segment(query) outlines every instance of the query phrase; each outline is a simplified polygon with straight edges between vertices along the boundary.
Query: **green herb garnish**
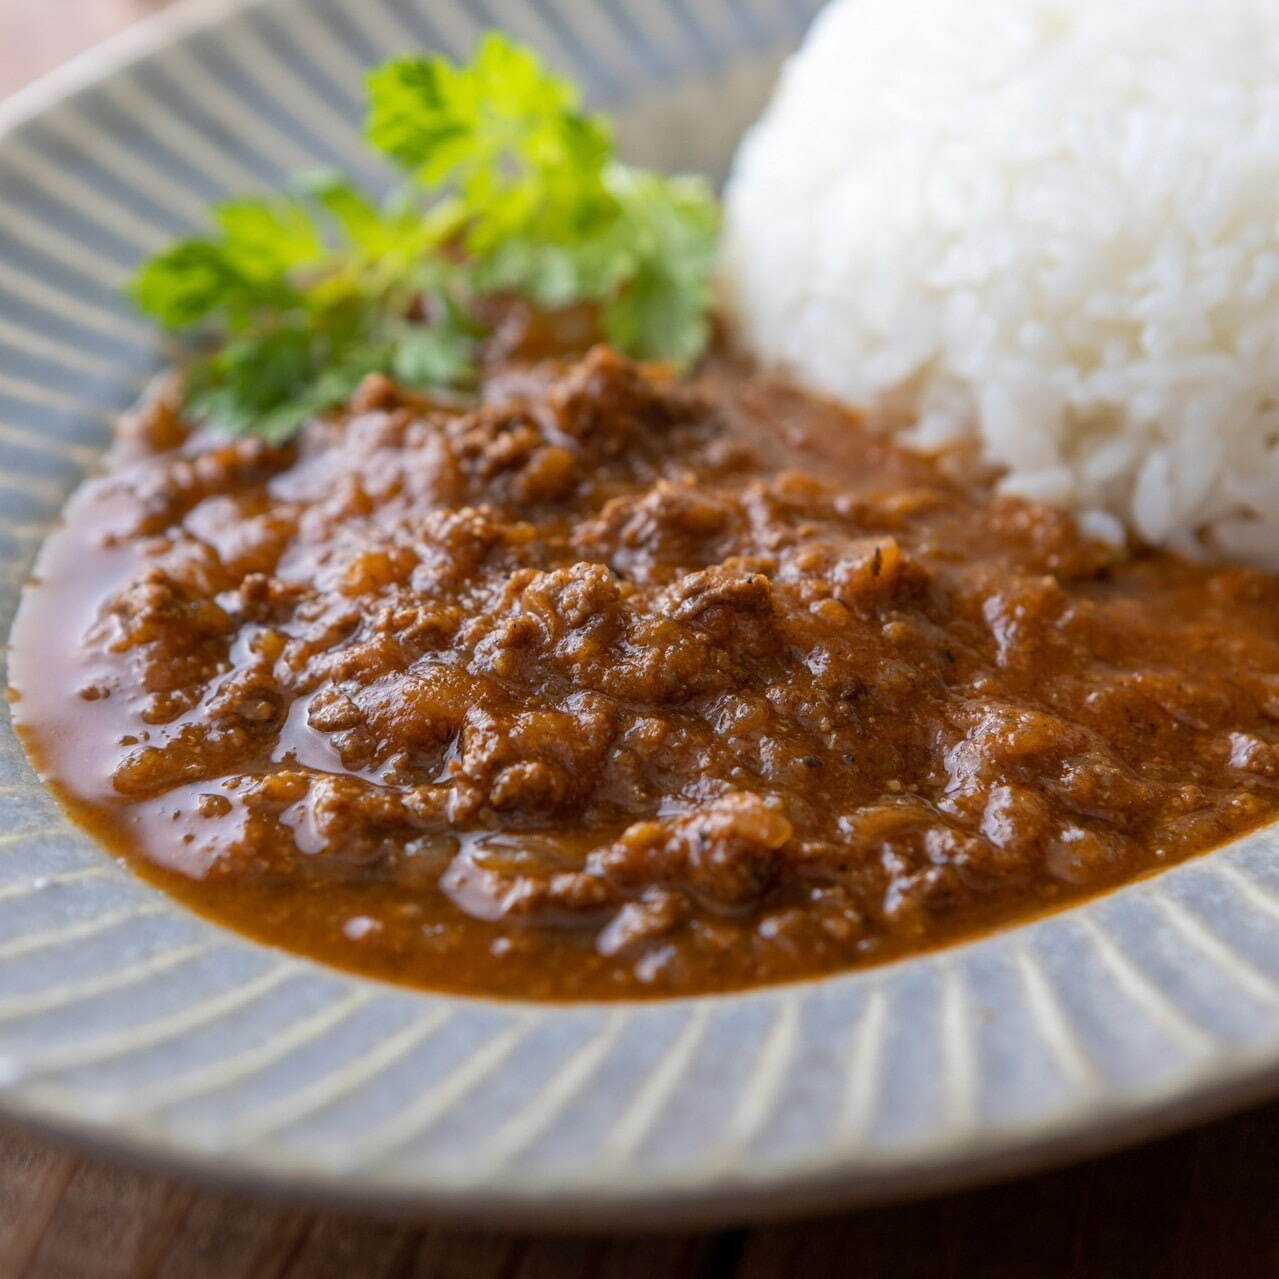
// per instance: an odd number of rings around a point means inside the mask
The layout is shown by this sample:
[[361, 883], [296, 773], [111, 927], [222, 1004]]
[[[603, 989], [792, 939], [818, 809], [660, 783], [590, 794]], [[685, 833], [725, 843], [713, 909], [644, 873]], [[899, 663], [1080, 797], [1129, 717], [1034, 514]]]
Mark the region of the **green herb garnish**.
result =
[[312, 174], [295, 179], [290, 196], [234, 200], [213, 209], [215, 234], [181, 241], [143, 264], [129, 290], [138, 306], [170, 330], [201, 332], [215, 341], [188, 369], [186, 410], [219, 430], [285, 440], [310, 417], [343, 402], [366, 373], [384, 372], [413, 387], [462, 391], [474, 385], [482, 330], [477, 305], [487, 296], [517, 294], [546, 309], [596, 302], [609, 340], [630, 356], [689, 364], [708, 340], [712, 266], [720, 214], [713, 194], [703, 180], [637, 171], [618, 162], [608, 121], [583, 111], [577, 87], [548, 71], [530, 51], [490, 33], [465, 67], [440, 57], [396, 59], [370, 73], [367, 139], [409, 174], [406, 184], [379, 205], [338, 175]]

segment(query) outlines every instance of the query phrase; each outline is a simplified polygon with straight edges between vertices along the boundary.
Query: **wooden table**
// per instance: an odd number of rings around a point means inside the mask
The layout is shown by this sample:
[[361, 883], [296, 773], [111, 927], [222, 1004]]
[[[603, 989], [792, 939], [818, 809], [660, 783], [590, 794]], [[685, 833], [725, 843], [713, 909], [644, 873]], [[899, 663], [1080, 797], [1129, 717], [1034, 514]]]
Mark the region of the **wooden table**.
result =
[[535, 1238], [452, 1233], [434, 1226], [398, 1226], [284, 1206], [238, 1194], [209, 1191], [62, 1151], [0, 1128], [0, 1276], [10, 1279], [838, 1279], [1255, 1279], [1279, 1275], [1279, 1107], [1273, 1106], [1131, 1152], [1011, 1184], [907, 1205], [780, 1227], [681, 1237]]
[[[0, 1127], [0, 1279], [569, 1279], [838, 1279], [1146, 1279], [1257, 1279], [1279, 1275], [1279, 1106], [1272, 1106], [1131, 1152], [1015, 1183], [909, 1205], [789, 1226], [667, 1238], [544, 1239], [451, 1233], [436, 1226], [395, 1226], [207, 1190], [79, 1155]], [[157, 0], [0, 0], [0, 96], [156, 6]]]

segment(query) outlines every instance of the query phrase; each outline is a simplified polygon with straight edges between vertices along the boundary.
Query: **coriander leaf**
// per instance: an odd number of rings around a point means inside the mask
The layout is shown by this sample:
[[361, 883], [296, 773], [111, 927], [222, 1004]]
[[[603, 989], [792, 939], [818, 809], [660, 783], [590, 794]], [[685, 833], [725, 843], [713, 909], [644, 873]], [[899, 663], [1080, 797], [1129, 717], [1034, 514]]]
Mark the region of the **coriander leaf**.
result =
[[301, 397], [305, 403], [304, 421], [347, 401], [363, 379], [371, 373], [389, 373], [393, 354], [391, 345], [374, 340], [367, 346], [355, 341], [342, 350], [321, 356], [317, 370], [317, 376]]
[[198, 323], [216, 311], [225, 308], [233, 297], [244, 292], [245, 283], [219, 245], [207, 240], [193, 239], [181, 242], [146, 262], [132, 281], [129, 291], [136, 304], [166, 328], [177, 330]]
[[138, 305], [170, 330], [196, 330], [218, 343], [192, 359], [186, 378], [186, 410], [216, 429], [285, 440], [310, 417], [343, 403], [363, 376], [380, 371], [416, 387], [473, 388], [491, 299], [516, 294], [548, 310], [593, 303], [610, 338], [628, 355], [690, 363], [707, 344], [718, 207], [705, 183], [629, 169], [615, 160], [608, 122], [583, 110], [577, 87], [546, 69], [530, 51], [491, 33], [464, 67], [438, 57], [396, 59], [370, 75], [369, 140], [408, 171], [411, 179], [382, 203], [371, 199], [338, 173], [316, 171], [294, 179], [291, 196], [236, 199], [213, 208], [211, 233], [179, 242], [142, 265], [129, 290]]
[[[438, 163], [440, 155], [458, 155], [457, 147], [468, 129], [451, 103], [451, 87], [457, 73], [444, 57], [406, 57], [388, 62], [368, 74], [366, 82], [371, 104], [365, 134], [374, 146], [408, 170], [423, 170], [429, 162]], [[427, 182], [433, 180], [425, 173], [421, 175]]]
[[318, 169], [295, 175], [289, 184], [299, 197], [311, 200], [332, 216], [341, 230], [353, 245], [371, 249], [381, 245], [386, 221], [381, 210], [361, 192], [343, 175], [334, 170]]
[[534, 55], [494, 32], [484, 37], [468, 67], [456, 67], [441, 56], [399, 58], [385, 64], [368, 75], [370, 108], [366, 132], [373, 145], [412, 172], [426, 185], [443, 185], [504, 157], [522, 163], [524, 149], [535, 150], [563, 128], [565, 120], [578, 113], [579, 95], [574, 85], [544, 70]]
[[310, 418], [346, 400], [369, 372], [388, 372], [392, 354], [389, 345], [365, 344], [357, 333], [338, 335], [318, 331], [303, 319], [292, 326], [229, 341], [213, 355], [194, 365], [188, 374], [186, 408], [211, 428], [230, 435], [253, 434], [277, 444], [289, 438]]
[[477, 351], [477, 342], [473, 336], [455, 327], [417, 325], [407, 328], [395, 347], [390, 363], [390, 370], [396, 378], [407, 385], [424, 388], [439, 388], [467, 384], [473, 373]]
[[331, 217], [342, 235], [352, 247], [372, 257], [393, 256], [406, 259], [425, 253], [431, 244], [431, 237], [419, 208], [399, 197], [380, 208], [343, 176], [333, 171], [319, 170], [295, 177], [291, 185], [302, 196], [314, 202]]
[[597, 236], [578, 244], [542, 243], [520, 239], [508, 239], [473, 266], [471, 281], [480, 294], [518, 294], [545, 308], [558, 309], [583, 300], [599, 300], [612, 292], [632, 269], [626, 249], [612, 242], [614, 237]]
[[219, 314], [234, 332], [246, 326], [253, 311], [262, 307], [283, 308], [297, 303], [298, 297], [289, 275], [296, 268], [319, 262], [326, 252], [323, 242], [307, 211], [291, 200], [243, 199], [214, 206], [212, 217], [222, 236], [185, 240], [146, 262], [130, 289], [135, 302], [167, 328], [181, 329]]
[[468, 221], [465, 244], [471, 252], [487, 252], [512, 233], [550, 239], [582, 223], [605, 196], [600, 178], [612, 152], [612, 132], [604, 119], [582, 112], [577, 87], [546, 70], [533, 54], [496, 33], [484, 37], [470, 65], [457, 69], [441, 57], [397, 59], [369, 75], [370, 110], [366, 132], [370, 142], [412, 173], [423, 186], [449, 189], [464, 206]]
[[713, 301], [712, 283], [720, 219], [718, 205], [708, 184], [696, 178], [665, 178], [654, 174], [618, 168], [610, 174], [610, 184], [621, 205], [620, 233], [633, 255], [634, 273], [605, 310], [605, 324], [611, 341], [636, 358], [668, 359], [684, 366], [700, 356], [709, 338], [709, 316]]
[[637, 359], [669, 360], [678, 367], [687, 367], [703, 352], [709, 339], [710, 329], [706, 303], [700, 296], [683, 288], [680, 283], [658, 269], [646, 266], [637, 273], [605, 311], [605, 326], [611, 342]]
[[228, 201], [216, 206], [213, 213], [215, 223], [222, 232], [224, 252], [248, 277], [259, 279], [279, 277], [294, 268], [314, 263], [325, 255], [326, 246], [308, 210], [294, 200], [246, 198]]
[[309, 385], [316, 370], [311, 336], [304, 328], [291, 328], [259, 336], [234, 339], [226, 343], [216, 354], [193, 368], [188, 375], [187, 409], [214, 429], [229, 434], [257, 433], [273, 443], [287, 437], [301, 422], [307, 410], [303, 390]]

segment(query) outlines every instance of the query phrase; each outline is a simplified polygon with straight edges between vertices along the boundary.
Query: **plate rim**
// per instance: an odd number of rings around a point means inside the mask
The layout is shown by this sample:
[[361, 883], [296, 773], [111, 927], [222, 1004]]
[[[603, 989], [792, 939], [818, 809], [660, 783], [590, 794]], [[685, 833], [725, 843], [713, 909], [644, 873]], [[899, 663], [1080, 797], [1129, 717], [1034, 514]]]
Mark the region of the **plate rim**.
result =
[[458, 1191], [406, 1182], [371, 1183], [315, 1172], [282, 1173], [279, 1168], [247, 1161], [236, 1152], [215, 1155], [165, 1144], [112, 1124], [67, 1116], [32, 1105], [15, 1105], [7, 1090], [0, 1086], [0, 1120], [22, 1131], [152, 1175], [184, 1179], [209, 1190], [251, 1194], [317, 1211], [357, 1212], [377, 1220], [432, 1222], [454, 1228], [477, 1228], [503, 1233], [629, 1233], [653, 1235], [784, 1223], [829, 1214], [882, 1207], [959, 1193], [1025, 1178], [1124, 1151], [1236, 1113], [1273, 1098], [1279, 1091], [1279, 1061], [1273, 1055], [1232, 1075], [1111, 1113], [1099, 1110], [1088, 1125], [1063, 1121], [1059, 1127], [1042, 1127], [1020, 1139], [958, 1146], [944, 1158], [895, 1159], [875, 1168], [845, 1160], [754, 1183], [711, 1184], [692, 1193], [677, 1184], [617, 1188], [593, 1198], [580, 1192], [537, 1194], [482, 1186]]

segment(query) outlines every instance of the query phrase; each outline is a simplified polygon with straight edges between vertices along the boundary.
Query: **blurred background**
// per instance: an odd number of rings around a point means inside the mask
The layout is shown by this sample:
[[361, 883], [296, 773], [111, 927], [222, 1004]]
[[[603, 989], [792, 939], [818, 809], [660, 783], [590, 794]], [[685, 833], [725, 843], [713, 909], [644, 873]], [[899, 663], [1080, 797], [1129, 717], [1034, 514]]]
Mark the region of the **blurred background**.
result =
[[0, 97], [6, 96], [35, 78], [143, 16], [163, 6], [166, 0], [0, 0]]

